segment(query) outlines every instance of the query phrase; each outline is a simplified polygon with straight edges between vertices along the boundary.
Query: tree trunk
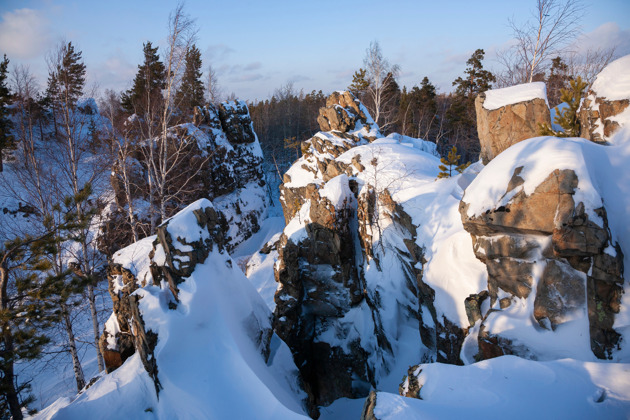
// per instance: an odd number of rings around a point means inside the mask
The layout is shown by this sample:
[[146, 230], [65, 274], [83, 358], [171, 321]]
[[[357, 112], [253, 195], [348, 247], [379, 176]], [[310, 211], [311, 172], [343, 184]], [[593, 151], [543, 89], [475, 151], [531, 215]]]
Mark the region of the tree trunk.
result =
[[0, 355], [2, 362], [2, 379], [0, 379], [0, 385], [7, 401], [11, 415], [13, 420], [22, 420], [23, 418], [17, 390], [16, 391], [14, 380], [13, 347], [13, 337], [8, 323], [6, 323], [2, 326], [3, 334], [4, 349]]
[[86, 386], [84, 375], [81, 364], [79, 359], [77, 350], [75, 337], [73, 331], [69, 313], [67, 305], [64, 303], [61, 304], [62, 312], [62, 316], [65, 324], [66, 330], [68, 336], [68, 340], [69, 350], [72, 358], [74, 371], [77, 387], [78, 393]]
[[[9, 323], [5, 322], [2, 326], [2, 337], [4, 348], [0, 354], [2, 377], [0, 380], [0, 385], [8, 403], [10, 412], [14, 420], [19, 420], [23, 419], [17, 390], [16, 391], [14, 380], [14, 366], [13, 362], [14, 358], [13, 338]], [[9, 270], [6, 261], [6, 253], [0, 262], [0, 298], [1, 308], [4, 312], [8, 307], [8, 301], [7, 290]]]
[[99, 341], [99, 326], [97, 313], [95, 300], [94, 287], [92, 284], [88, 284], [87, 288], [92, 320], [94, 335], [94, 341], [96, 350], [98, 367], [100, 373], [104, 370], [104, 363], [102, 354], [100, 350]]

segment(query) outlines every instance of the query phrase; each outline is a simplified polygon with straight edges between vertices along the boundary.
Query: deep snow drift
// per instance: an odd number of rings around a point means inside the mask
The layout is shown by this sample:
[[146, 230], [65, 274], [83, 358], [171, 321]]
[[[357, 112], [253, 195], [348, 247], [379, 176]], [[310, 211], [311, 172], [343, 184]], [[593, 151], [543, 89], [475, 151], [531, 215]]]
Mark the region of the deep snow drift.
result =
[[[152, 236], [120, 251], [114, 258], [147, 284], [135, 292], [141, 297], [140, 308], [146, 329], [157, 333], [158, 342], [154, 352], [158, 368], [158, 377], [163, 388], [157, 397], [153, 382], [145, 370], [137, 353], [111, 374], [107, 375], [72, 401], [59, 401], [40, 414], [38, 418], [258, 418], [303, 418], [296, 372], [287, 346], [275, 337], [270, 339], [268, 363], [261, 353], [261, 335], [270, 334], [269, 310], [258, 294], [228, 254], [215, 245], [204, 262], [196, 266], [192, 275], [179, 285], [179, 303], [176, 309], [168, 309], [173, 296], [166, 283], [153, 284], [149, 264], [164, 264], [164, 252]], [[199, 227], [193, 212], [213, 206], [208, 200], [202, 199], [190, 205], [167, 222], [169, 234], [180, 242], [178, 246], [200, 239], [212, 241], [209, 232]], [[155, 258], [150, 262], [146, 251], [155, 249]], [[243, 394], [247, 395], [246, 402], [241, 400]]]

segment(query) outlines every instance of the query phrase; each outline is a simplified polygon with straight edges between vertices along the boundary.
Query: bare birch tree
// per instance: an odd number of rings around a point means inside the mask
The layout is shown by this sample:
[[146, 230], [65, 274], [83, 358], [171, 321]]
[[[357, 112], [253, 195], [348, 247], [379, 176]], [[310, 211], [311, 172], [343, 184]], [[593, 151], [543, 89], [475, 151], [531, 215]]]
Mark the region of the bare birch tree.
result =
[[[511, 63], [511, 72], [514, 77], [514, 81], [521, 83], [532, 82], [535, 75], [544, 70], [544, 65], [551, 56], [557, 55], [581, 33], [578, 23], [584, 15], [585, 10], [581, 0], [537, 0], [531, 19], [523, 24], [519, 24], [513, 19], [509, 19], [509, 24], [513, 31], [516, 43], [511, 52], [506, 54], [503, 61]], [[521, 80], [525, 75], [527, 80]]]
[[364, 65], [366, 69], [366, 77], [369, 84], [367, 91], [368, 96], [370, 100], [367, 106], [374, 120], [381, 130], [385, 130], [390, 125], [394, 123], [392, 116], [394, 110], [392, 106], [396, 96], [389, 94], [391, 90], [395, 85], [395, 79], [398, 75], [400, 70], [399, 66], [390, 64], [388, 60], [384, 58], [378, 41], [373, 41], [365, 52]]
[[[49, 68], [50, 80], [54, 80], [57, 89], [53, 98], [58, 111], [59, 120], [57, 125], [60, 129], [58, 143], [59, 147], [55, 148], [55, 153], [49, 157], [58, 162], [57, 169], [60, 176], [60, 181], [70, 188], [66, 195], [77, 197], [82, 194], [86, 185], [96, 185], [108, 165], [98, 161], [99, 154], [95, 154], [86, 146], [90, 143], [89, 134], [89, 125], [95, 110], [78, 109], [78, 100], [84, 95], [85, 70], [80, 51], [75, 51], [73, 44], [62, 42], [53, 52], [49, 59]], [[99, 324], [95, 300], [94, 288], [97, 283], [94, 268], [100, 258], [91, 230], [93, 226], [89, 223], [80, 228], [76, 236], [80, 248], [74, 255], [78, 271], [87, 279], [87, 292], [93, 325], [94, 341], [99, 370], [104, 370], [104, 364], [99, 345]], [[76, 200], [76, 208], [77, 216], [82, 219], [90, 217], [87, 200]], [[75, 366], [78, 362], [78, 357], [75, 353], [76, 349], [71, 344], [70, 348]], [[72, 331], [67, 329], [70, 342], [75, 339]], [[67, 318], [66, 325], [70, 325]], [[75, 368], [75, 373], [80, 371]]]
[[207, 75], [206, 79], [207, 83], [206, 88], [207, 97], [207, 101], [215, 105], [220, 104], [222, 96], [222, 91], [218, 82], [218, 76], [216, 71], [212, 65], [208, 65], [207, 70]]

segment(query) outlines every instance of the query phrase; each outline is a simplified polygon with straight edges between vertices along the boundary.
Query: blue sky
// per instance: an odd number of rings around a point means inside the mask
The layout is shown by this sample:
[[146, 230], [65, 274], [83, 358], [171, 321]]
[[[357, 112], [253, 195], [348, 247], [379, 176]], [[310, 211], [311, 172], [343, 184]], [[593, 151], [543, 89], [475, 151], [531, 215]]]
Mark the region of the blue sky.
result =
[[[185, 9], [194, 18], [199, 29], [197, 45], [203, 54], [204, 66], [210, 62], [217, 71], [222, 90], [247, 100], [266, 99], [280, 86], [292, 81], [296, 89], [332, 91], [345, 88], [351, 81], [352, 73], [361, 66], [365, 52], [371, 41], [379, 41], [385, 57], [401, 67], [400, 85], [413, 86], [426, 76], [443, 92], [451, 91], [451, 82], [464, 71], [466, 60], [475, 49], [482, 48], [486, 51], [486, 68], [495, 68], [494, 51], [507, 45], [512, 37], [507, 18], [523, 20], [530, 16], [535, 0], [473, 1], [469, 0], [307, 1], [187, 0]], [[142, 44], [148, 40], [159, 45], [164, 45], [169, 12], [177, 5], [175, 1], [0, 0], [0, 53], [7, 53], [12, 63], [28, 65], [44, 85], [46, 72], [45, 53], [62, 38], [71, 41], [83, 52], [90, 82], [98, 82], [99, 88], [125, 89], [129, 87], [142, 56]], [[617, 46], [617, 54], [630, 54], [630, 0], [584, 1], [588, 11], [580, 25], [585, 35], [580, 48]]]

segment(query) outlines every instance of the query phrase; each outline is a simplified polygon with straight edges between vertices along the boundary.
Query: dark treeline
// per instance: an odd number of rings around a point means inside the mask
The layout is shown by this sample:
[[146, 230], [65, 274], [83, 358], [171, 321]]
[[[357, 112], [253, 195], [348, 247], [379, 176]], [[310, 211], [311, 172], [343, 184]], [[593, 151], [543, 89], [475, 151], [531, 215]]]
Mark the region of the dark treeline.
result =
[[321, 90], [306, 94], [302, 91], [296, 92], [291, 82], [276, 90], [270, 99], [249, 104], [249, 108], [254, 127], [261, 143], [266, 161], [278, 172], [283, 173], [293, 161], [300, 157], [300, 146], [303, 141], [307, 140], [319, 130], [317, 118], [319, 108], [325, 105], [326, 97]]

